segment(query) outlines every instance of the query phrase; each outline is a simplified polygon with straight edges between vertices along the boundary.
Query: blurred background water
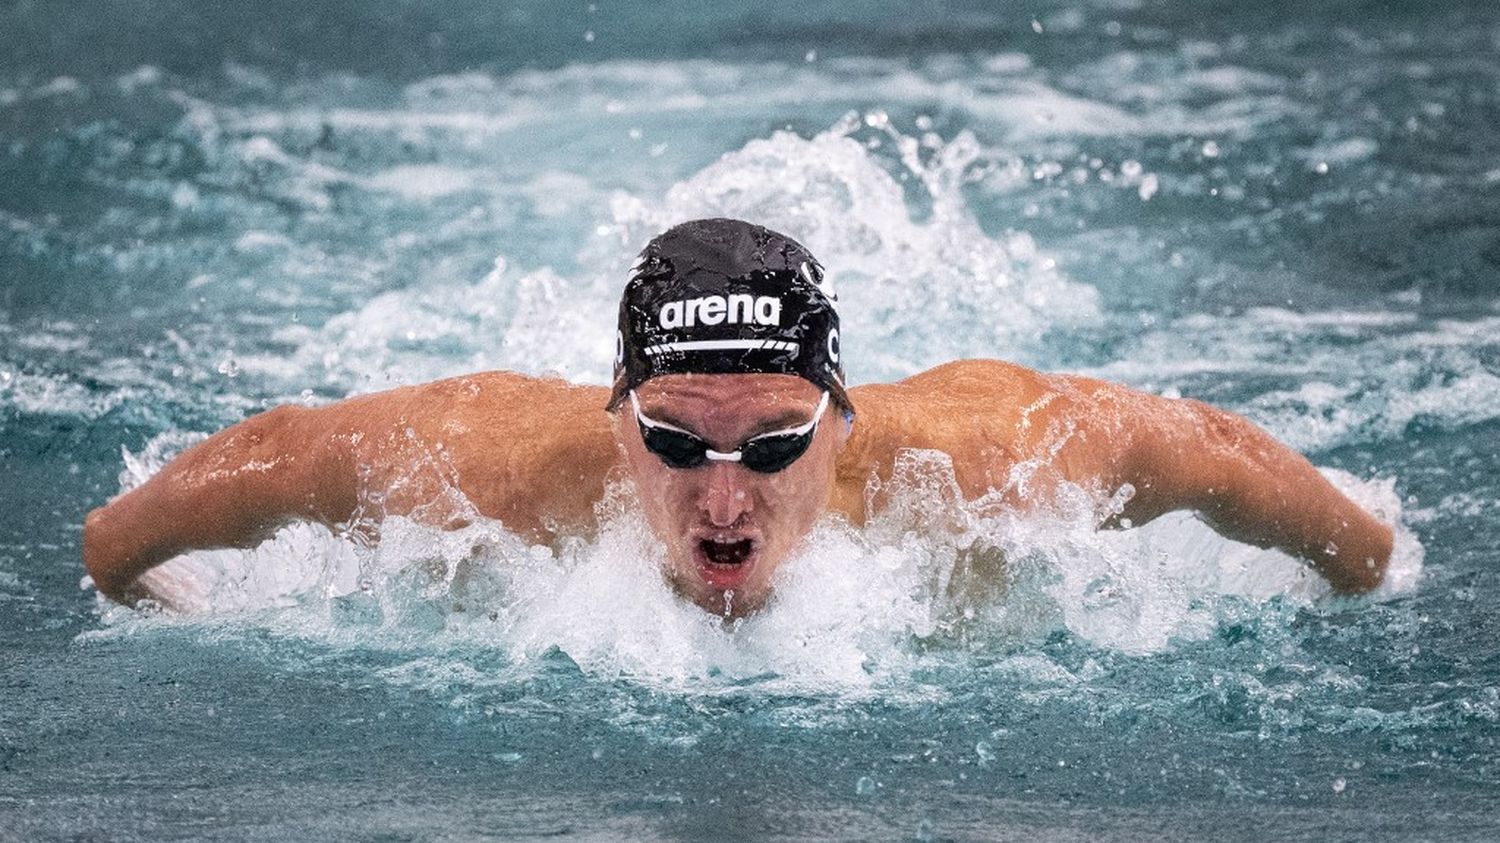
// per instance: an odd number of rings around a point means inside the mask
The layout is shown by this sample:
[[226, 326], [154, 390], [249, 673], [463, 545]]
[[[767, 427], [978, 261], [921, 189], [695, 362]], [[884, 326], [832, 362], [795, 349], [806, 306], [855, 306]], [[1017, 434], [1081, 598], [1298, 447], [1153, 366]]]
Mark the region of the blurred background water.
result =
[[[746, 4], [279, 2], [234, 5], [173, 2], [8, 3], [0, 21], [0, 460], [0, 839], [472, 839], [489, 837], [850, 839], [1494, 839], [1500, 780], [1500, 612], [1495, 607], [1500, 478], [1500, 13], [1492, 4], [1119, 2]], [[912, 459], [895, 510], [865, 531], [821, 525], [767, 613], [728, 631], [670, 596], [652, 571], [654, 548], [626, 510], [595, 544], [530, 549], [492, 522], [447, 535], [398, 522], [383, 547], [366, 551], [307, 527], [289, 529], [259, 551], [192, 554], [161, 573], [190, 611], [166, 616], [107, 607], [78, 582], [81, 517], [196, 437], [281, 402], [312, 403], [475, 369], [509, 368], [601, 383], [608, 373], [613, 306], [631, 256], [652, 233], [685, 217], [741, 215], [794, 234], [819, 255], [841, 292], [852, 381], [889, 380], [959, 356], [996, 356], [1215, 402], [1241, 412], [1305, 452], [1352, 494], [1402, 525], [1395, 577], [1376, 599], [1333, 602], [1289, 560], [1222, 542], [1185, 517], [1126, 534], [1094, 536], [1080, 512], [1024, 521], [953, 502], [940, 460]], [[978, 586], [957, 548], [976, 539], [1012, 560], [1001, 594]], [[919, 525], [957, 514], [962, 535], [936, 538]]]

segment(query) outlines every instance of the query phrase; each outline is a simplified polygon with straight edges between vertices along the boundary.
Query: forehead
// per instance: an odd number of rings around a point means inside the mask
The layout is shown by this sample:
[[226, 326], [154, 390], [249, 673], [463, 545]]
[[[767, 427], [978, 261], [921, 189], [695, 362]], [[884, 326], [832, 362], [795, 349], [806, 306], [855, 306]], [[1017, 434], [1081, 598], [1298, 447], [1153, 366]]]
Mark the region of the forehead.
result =
[[805, 419], [821, 397], [821, 389], [799, 376], [783, 374], [674, 374], [658, 376], [643, 383], [636, 391], [643, 410], [649, 413], [670, 416], [682, 421], [745, 420], [771, 419], [786, 416]]

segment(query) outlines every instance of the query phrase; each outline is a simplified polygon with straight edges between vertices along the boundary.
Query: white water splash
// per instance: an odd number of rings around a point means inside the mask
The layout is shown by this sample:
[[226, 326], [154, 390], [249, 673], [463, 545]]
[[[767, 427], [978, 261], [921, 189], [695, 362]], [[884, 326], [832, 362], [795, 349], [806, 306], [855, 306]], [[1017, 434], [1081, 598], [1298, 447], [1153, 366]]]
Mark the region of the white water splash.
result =
[[[477, 653], [508, 666], [501, 676], [465, 671], [467, 685], [512, 682], [515, 673], [561, 652], [590, 675], [707, 693], [752, 681], [768, 692], [903, 695], [913, 702], [935, 691], [904, 680], [952, 648], [1004, 649], [1063, 629], [1098, 648], [1133, 654], [1155, 653], [1211, 634], [1218, 622], [1217, 601], [1227, 595], [1310, 604], [1330, 593], [1326, 585], [1288, 557], [1224, 540], [1187, 516], [1171, 516], [1134, 531], [1095, 531], [1101, 501], [1081, 489], [1065, 489], [1055, 510], [1021, 514], [986, 500], [962, 501], [946, 455], [910, 451], [885, 489], [891, 505], [862, 530], [827, 517], [778, 573], [775, 597], [764, 611], [730, 624], [673, 595], [660, 572], [662, 555], [624, 487], [610, 501], [601, 534], [593, 541], [570, 540], [555, 548], [531, 546], [490, 520], [449, 532], [401, 518], [386, 519], [379, 544], [370, 548], [307, 525], [289, 527], [256, 550], [193, 552], [148, 573], [144, 581], [174, 609], [175, 623], [237, 623], [344, 647], [374, 647], [408, 655], [388, 677], [424, 687], [455, 681], [449, 666]], [[1398, 524], [1397, 551], [1383, 595], [1408, 591], [1421, 570], [1421, 547], [1399, 521], [1402, 512], [1391, 485], [1329, 471], [1330, 479], [1377, 515]], [[128, 458], [126, 486], [142, 480], [186, 437], [175, 437]], [[101, 601], [111, 631], [136, 629], [157, 619]]]
[[[946, 143], [929, 138], [925, 143], [896, 131], [882, 113], [851, 114], [834, 127], [807, 140], [787, 131], [754, 141], [670, 189], [660, 203], [620, 194], [614, 199], [615, 236], [621, 244], [637, 244], [681, 220], [711, 216], [742, 217], [794, 235], [818, 255], [839, 293], [843, 332], [854, 381], [873, 371], [881, 377], [900, 377], [955, 358], [1018, 355], [1048, 331], [1092, 325], [1101, 318], [1095, 289], [1065, 278], [1028, 235], [1018, 232], [994, 239], [978, 225], [963, 194], [963, 186], [993, 155], [966, 132]], [[931, 208], [926, 219], [915, 219], [909, 192], [857, 136], [866, 129], [897, 148], [898, 176], [920, 186], [916, 201]], [[970, 329], [956, 333], [938, 326], [964, 323]]]
[[[649, 237], [683, 220], [713, 215], [747, 218], [792, 234], [818, 254], [838, 289], [852, 376], [899, 377], [959, 357], [1021, 355], [1046, 332], [1095, 324], [1101, 318], [1095, 290], [1064, 277], [1030, 237], [1020, 232], [992, 238], [977, 224], [962, 194], [963, 185], [988, 153], [967, 133], [947, 143], [929, 140], [925, 145], [881, 123], [878, 133], [901, 150], [894, 161], [884, 161], [853, 136], [867, 127], [852, 117], [809, 139], [784, 131], [756, 140], [668, 190], [662, 199], [617, 192], [610, 201], [612, 221], [579, 247], [585, 273], [567, 277], [549, 268], [517, 273], [500, 257], [493, 271], [472, 285], [429, 286], [380, 294], [356, 311], [330, 319], [320, 331], [286, 325], [276, 338], [299, 347], [293, 357], [248, 356], [240, 361], [246, 371], [285, 376], [322, 370], [324, 383], [365, 391], [488, 367], [559, 375], [579, 381], [604, 384], [611, 373], [616, 302], [635, 254]], [[915, 219], [908, 189], [886, 168], [889, 164], [920, 185], [919, 203], [931, 209], [924, 219]], [[955, 322], [983, 327], [957, 333], [941, 327]]]

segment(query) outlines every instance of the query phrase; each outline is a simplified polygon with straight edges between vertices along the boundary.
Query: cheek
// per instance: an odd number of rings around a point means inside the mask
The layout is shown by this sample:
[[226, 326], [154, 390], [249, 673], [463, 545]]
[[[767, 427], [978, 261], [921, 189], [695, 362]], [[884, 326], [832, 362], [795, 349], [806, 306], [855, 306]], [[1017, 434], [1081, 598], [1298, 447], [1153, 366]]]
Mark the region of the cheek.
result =
[[674, 533], [680, 514], [693, 511], [687, 506], [696, 494], [692, 474], [669, 468], [638, 444], [634, 448], [626, 447], [626, 466], [636, 487], [636, 494], [651, 525], [664, 536]]
[[783, 522], [804, 527], [816, 521], [823, 511], [831, 489], [831, 472], [825, 470], [815, 461], [809, 460], [805, 463], [800, 461], [787, 469], [768, 478], [766, 483], [761, 487], [761, 504]]

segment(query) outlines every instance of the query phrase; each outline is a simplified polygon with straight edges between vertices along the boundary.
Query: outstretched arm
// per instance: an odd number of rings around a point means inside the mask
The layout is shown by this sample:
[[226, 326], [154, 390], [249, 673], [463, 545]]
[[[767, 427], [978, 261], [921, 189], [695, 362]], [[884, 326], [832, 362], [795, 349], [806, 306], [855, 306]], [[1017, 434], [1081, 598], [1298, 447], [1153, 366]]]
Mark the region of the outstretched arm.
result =
[[362, 533], [385, 515], [405, 515], [435, 526], [458, 527], [483, 514], [533, 540], [546, 541], [559, 530], [587, 530], [618, 454], [604, 413], [605, 389], [492, 371], [352, 398], [320, 408], [283, 407], [252, 417], [188, 449], [142, 485], [89, 514], [84, 524], [83, 553], [86, 567], [102, 594], [127, 603], [144, 595], [135, 585], [141, 574], [179, 554], [196, 549], [254, 547], [290, 520], [310, 521], [330, 526], [358, 523]]
[[258, 415], [218, 433], [184, 452], [143, 484], [90, 513], [84, 522], [83, 553], [85, 565], [101, 594], [125, 603], [144, 596], [134, 585], [139, 575], [181, 553], [198, 548], [253, 547], [290, 519], [305, 519], [331, 525], [351, 518], [357, 498], [350, 437], [332, 434], [331, 424], [340, 411], [284, 406]]
[[1089, 450], [1109, 463], [1096, 471], [1118, 486], [1129, 482], [1136, 491], [1118, 518], [1141, 524], [1171, 510], [1194, 509], [1221, 535], [1253, 545], [1279, 549], [1305, 560], [1340, 593], [1369, 592], [1382, 582], [1392, 552], [1393, 530], [1342, 494], [1305, 458], [1244, 418], [1198, 401], [1166, 399], [1084, 379], [1070, 379], [1083, 390], [1093, 411], [1084, 415]]

